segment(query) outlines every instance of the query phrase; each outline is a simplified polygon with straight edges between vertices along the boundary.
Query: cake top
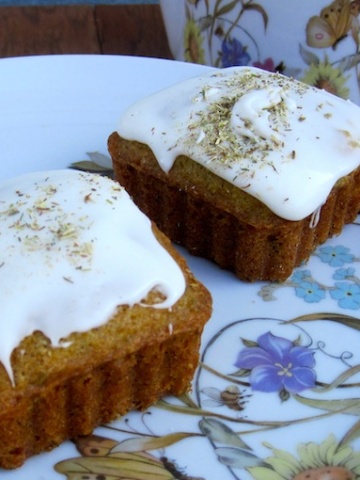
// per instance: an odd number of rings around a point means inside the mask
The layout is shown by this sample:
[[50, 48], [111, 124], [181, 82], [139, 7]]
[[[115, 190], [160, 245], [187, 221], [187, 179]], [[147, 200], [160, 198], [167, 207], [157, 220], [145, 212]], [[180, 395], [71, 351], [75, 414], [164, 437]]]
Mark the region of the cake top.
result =
[[212, 71], [202, 76], [187, 80], [144, 99], [134, 105], [122, 116], [118, 128], [119, 136], [149, 145], [163, 170], [168, 173], [178, 155], [186, 155], [218, 175], [258, 199], [277, 215], [288, 220], [300, 220], [317, 211], [325, 201], [337, 180], [355, 170], [360, 165], [360, 108], [350, 102], [282, 75], [250, 67], [233, 67]]
[[153, 234], [150, 220], [136, 207], [126, 192], [120, 185], [105, 177], [69, 170], [58, 170], [30, 174], [6, 181], [0, 185], [0, 299], [1, 311], [0, 334], [0, 359], [12, 379], [10, 355], [23, 338], [37, 330], [42, 331], [50, 340], [54, 346], [62, 345], [61, 340], [73, 332], [83, 332], [102, 325], [113, 316], [118, 305], [131, 305], [141, 302], [153, 288], [161, 292], [163, 301], [150, 307], [157, 308], [169, 308], [183, 295], [185, 288], [185, 278], [179, 266]]

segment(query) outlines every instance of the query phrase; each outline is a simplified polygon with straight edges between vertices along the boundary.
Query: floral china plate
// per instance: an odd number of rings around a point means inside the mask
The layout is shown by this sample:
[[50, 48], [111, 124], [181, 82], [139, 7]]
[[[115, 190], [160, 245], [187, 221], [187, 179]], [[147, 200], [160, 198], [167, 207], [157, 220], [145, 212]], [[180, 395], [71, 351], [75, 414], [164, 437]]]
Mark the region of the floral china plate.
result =
[[277, 71], [323, 89], [360, 104], [359, 56], [360, 40], [360, 5], [358, 0], [270, 0], [191, 0], [159, 0], [171, 49], [175, 59], [188, 62], [223, 67], [238, 65], [259, 67], [271, 71]]
[[[360, 479], [360, 242], [360, 217], [354, 223], [345, 227], [341, 235], [327, 241], [283, 283], [258, 282], [247, 285], [206, 260], [190, 256], [181, 249], [194, 273], [208, 288], [213, 296], [214, 312], [203, 333], [199, 364], [190, 393], [180, 398], [164, 398], [146, 412], [133, 412], [114, 422], [96, 429], [93, 434], [78, 441], [66, 442], [54, 450], [31, 458], [17, 471], [0, 471], [0, 478], [6, 480], [122, 480], [185, 479], [192, 480], [245, 480]], [[178, 81], [196, 75], [208, 67], [155, 59], [97, 56], [55, 56], [0, 60], [0, 73], [2, 114], [0, 118], [0, 142], [4, 159], [0, 167], [0, 179], [32, 170], [66, 167], [78, 162], [99, 160], [107, 168], [108, 156], [106, 148], [107, 137], [115, 128], [121, 111], [138, 98]]]

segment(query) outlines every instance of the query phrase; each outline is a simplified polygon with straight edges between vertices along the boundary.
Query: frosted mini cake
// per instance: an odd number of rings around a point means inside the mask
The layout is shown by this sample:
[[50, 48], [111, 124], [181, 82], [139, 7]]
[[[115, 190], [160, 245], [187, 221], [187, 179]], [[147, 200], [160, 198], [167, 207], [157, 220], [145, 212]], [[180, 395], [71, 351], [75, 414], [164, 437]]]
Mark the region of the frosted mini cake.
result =
[[210, 295], [202, 285], [194, 279], [184, 261], [173, 248], [168, 240], [133, 203], [124, 189], [109, 179], [95, 175], [65, 170], [26, 175], [0, 184], [0, 303], [1, 307], [0, 340], [0, 468], [16, 468], [29, 456], [54, 447], [66, 439], [90, 433], [93, 428], [133, 409], [144, 409], [165, 394], [180, 394], [188, 390], [197, 363], [201, 331], [211, 312]]
[[212, 72], [181, 83], [142, 100], [133, 106], [122, 116], [117, 131], [109, 137], [109, 150], [113, 160], [115, 176], [126, 188], [140, 208], [150, 216], [171, 239], [187, 247], [190, 252], [213, 260], [222, 267], [232, 270], [243, 280], [284, 280], [290, 275], [294, 267], [307, 258], [317, 245], [341, 230], [344, 224], [352, 221], [360, 208], [360, 109], [350, 102], [283, 76], [248, 67], [235, 67]]

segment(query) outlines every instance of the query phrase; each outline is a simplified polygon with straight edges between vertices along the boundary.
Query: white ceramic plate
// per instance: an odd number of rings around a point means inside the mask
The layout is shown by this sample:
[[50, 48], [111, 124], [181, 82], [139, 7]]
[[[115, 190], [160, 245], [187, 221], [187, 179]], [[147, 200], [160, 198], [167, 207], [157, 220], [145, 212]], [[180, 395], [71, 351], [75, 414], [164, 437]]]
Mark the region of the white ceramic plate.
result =
[[[287, 480], [306, 470], [319, 473], [326, 467], [339, 475], [347, 471], [360, 479], [360, 320], [360, 219], [346, 227], [342, 235], [327, 242], [283, 284], [255, 283], [245, 284], [208, 262], [185, 254], [192, 269], [213, 295], [214, 313], [203, 334], [201, 363], [194, 379], [192, 395], [185, 399], [168, 398], [145, 413], [133, 413], [94, 433], [108, 439], [107, 449], [97, 451], [99, 440], [96, 436], [78, 448], [68, 441], [51, 452], [29, 459], [23, 467], [13, 472], [0, 471], [0, 478], [6, 480], [60, 480], [180, 479], [228, 480], [232, 479]], [[121, 111], [138, 98], [178, 81], [198, 74], [204, 67], [163, 60], [126, 57], [91, 56], [55, 56], [0, 60], [0, 142], [1, 148], [0, 179], [30, 171], [63, 167], [87, 158], [86, 152], [106, 153], [107, 136], [114, 130]], [[127, 465], [130, 469], [125, 477], [124, 470]]]

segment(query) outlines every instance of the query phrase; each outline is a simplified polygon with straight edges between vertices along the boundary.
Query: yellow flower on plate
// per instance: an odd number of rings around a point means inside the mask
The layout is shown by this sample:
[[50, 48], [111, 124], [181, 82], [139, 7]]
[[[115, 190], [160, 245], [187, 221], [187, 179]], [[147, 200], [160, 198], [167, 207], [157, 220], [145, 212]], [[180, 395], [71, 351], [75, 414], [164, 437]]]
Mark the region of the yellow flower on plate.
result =
[[203, 41], [200, 29], [198, 25], [191, 19], [189, 19], [186, 24], [184, 32], [184, 46], [185, 60], [192, 63], [203, 64], [205, 63], [205, 59], [203, 45]]
[[317, 480], [321, 479], [336, 480], [360, 480], [360, 452], [355, 452], [349, 445], [339, 445], [334, 436], [330, 435], [325, 441], [320, 444], [312, 442], [298, 445], [298, 458], [283, 450], [277, 449], [268, 444], [266, 446], [273, 451], [273, 455], [265, 459], [266, 466], [253, 467], [248, 469], [252, 476], [256, 480]]
[[350, 92], [346, 85], [348, 79], [340, 68], [336, 68], [326, 61], [324, 62], [319, 62], [318, 64], [312, 63], [301, 79], [304, 82], [308, 84], [325, 90], [342, 98], [347, 99]]

